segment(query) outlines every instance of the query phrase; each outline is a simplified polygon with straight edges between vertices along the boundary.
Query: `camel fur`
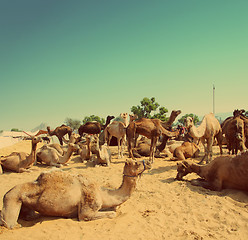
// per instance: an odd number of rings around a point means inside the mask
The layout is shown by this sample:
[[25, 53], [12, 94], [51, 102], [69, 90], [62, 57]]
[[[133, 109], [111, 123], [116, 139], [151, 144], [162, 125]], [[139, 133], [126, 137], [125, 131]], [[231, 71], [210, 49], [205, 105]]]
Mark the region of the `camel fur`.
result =
[[45, 145], [37, 151], [37, 161], [43, 163], [47, 164], [45, 165], [60, 167], [63, 165], [67, 165], [67, 163], [70, 159], [73, 153], [79, 149], [79, 146], [75, 144], [71, 143], [68, 146], [68, 148], [64, 155], [59, 154], [59, 152], [54, 148], [47, 145]]
[[18, 225], [17, 223], [19, 214], [24, 217], [28, 215], [32, 215], [35, 211], [45, 216], [51, 216], [73, 218], [77, 217], [79, 221], [89, 221], [104, 218], [112, 218], [116, 216], [116, 207], [127, 201], [135, 190], [138, 177], [146, 170], [151, 167], [144, 162], [137, 162], [130, 160], [125, 163], [123, 174], [123, 180], [121, 186], [115, 190], [104, 189], [99, 187], [97, 183], [92, 181], [81, 174], [74, 174], [60, 170], [41, 173], [35, 181], [17, 185], [11, 189], [4, 195], [3, 202], [3, 206], [0, 219], [0, 224], [10, 229], [11, 229]]
[[[212, 148], [215, 136], [217, 140], [220, 150], [221, 155], [222, 153], [222, 132], [221, 127], [219, 122], [215, 117], [213, 113], [211, 113], [205, 115], [199, 127], [194, 126], [194, 123], [192, 118], [188, 116], [185, 120], [185, 125], [190, 135], [195, 139], [200, 139], [205, 149], [205, 154], [203, 158], [200, 162], [201, 163], [203, 162], [205, 158], [207, 163], [212, 160]], [[205, 141], [207, 142], [207, 146], [205, 146]]]
[[2, 172], [2, 167], [5, 169], [19, 173], [25, 172], [29, 171], [28, 167], [29, 169], [34, 164], [36, 156], [36, 152], [37, 144], [42, 141], [40, 137], [31, 137], [31, 144], [32, 146], [30, 155], [24, 152], [14, 152], [7, 156], [0, 157], [0, 175]]
[[63, 124], [63, 125], [60, 126], [55, 128], [55, 130], [51, 131], [50, 127], [49, 126], [47, 127], [48, 133], [51, 136], [56, 135], [59, 140], [60, 144], [63, 145], [63, 138], [67, 133], [68, 135], [69, 139], [72, 133], [72, 131], [71, 127], [67, 126]]
[[176, 179], [180, 180], [188, 174], [193, 172], [199, 175], [204, 181], [195, 180], [191, 182], [194, 185], [199, 185], [206, 188], [213, 190], [219, 191], [226, 188], [231, 189], [235, 189], [248, 191], [248, 151], [234, 157], [228, 156], [221, 156], [216, 158], [212, 161], [206, 165], [202, 165], [196, 164], [191, 161], [186, 160], [182, 162], [177, 164], [177, 175]]

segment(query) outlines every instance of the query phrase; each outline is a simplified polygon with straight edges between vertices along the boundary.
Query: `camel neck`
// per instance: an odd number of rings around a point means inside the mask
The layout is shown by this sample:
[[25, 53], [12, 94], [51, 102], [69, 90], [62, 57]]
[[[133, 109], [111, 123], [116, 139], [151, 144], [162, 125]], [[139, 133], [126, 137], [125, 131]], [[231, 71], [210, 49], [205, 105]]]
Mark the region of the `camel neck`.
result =
[[23, 168], [27, 168], [32, 165], [35, 161], [36, 153], [37, 143], [32, 143], [32, 147], [30, 155], [28, 156], [27, 157], [25, 160], [21, 161], [20, 166], [18, 167]]
[[110, 208], [118, 206], [128, 200], [135, 189], [138, 176], [133, 177], [125, 176], [124, 174], [123, 179], [121, 186], [116, 190], [112, 190], [104, 191], [103, 194], [103, 203], [102, 208]]
[[60, 158], [59, 163], [63, 164], [67, 163], [70, 159], [71, 155], [72, 155], [73, 151], [69, 146], [68, 149], [66, 153]]

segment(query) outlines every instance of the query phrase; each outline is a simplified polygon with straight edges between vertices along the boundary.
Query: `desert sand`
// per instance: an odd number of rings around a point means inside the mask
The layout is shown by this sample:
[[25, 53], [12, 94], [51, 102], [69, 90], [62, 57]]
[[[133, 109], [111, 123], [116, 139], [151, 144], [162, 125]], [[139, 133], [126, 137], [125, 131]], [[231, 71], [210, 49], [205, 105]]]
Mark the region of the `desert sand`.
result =
[[[1, 226], [0, 229], [0, 240], [27, 240], [31, 239], [42, 240], [61, 240], [65, 239], [82, 240], [90, 240], [95, 239], [108, 240], [113, 239], [117, 240], [126, 239], [141, 240], [154, 239], [247, 239], [248, 235], [248, 193], [236, 190], [225, 189], [220, 192], [212, 191], [199, 187], [193, 186], [187, 181], [176, 181], [176, 161], [171, 161], [167, 158], [161, 159], [156, 158], [151, 170], [144, 173], [138, 181], [137, 188], [129, 200], [120, 206], [117, 210], [117, 217], [113, 219], [103, 219], [87, 222], [80, 222], [76, 219], [68, 219], [53, 217], [42, 217], [34, 221], [30, 221], [18, 220], [23, 227], [18, 229], [9, 230]], [[69, 166], [63, 166], [61, 170], [84, 174], [101, 185], [108, 188], [118, 188], [122, 181], [122, 172], [127, 153], [123, 159], [117, 159], [117, 147], [110, 147], [113, 155], [112, 163], [110, 167], [94, 167], [89, 163], [82, 163], [77, 156], [73, 156], [70, 162]], [[5, 193], [17, 184], [33, 181], [37, 178], [42, 171], [46, 171], [51, 168], [42, 164], [31, 168], [32, 172], [21, 173], [5, 172], [0, 177], [0, 209], [2, 209], [2, 200]], [[13, 145], [0, 149], [0, 155], [6, 155], [14, 151], [19, 151], [30, 152], [31, 146], [30, 141], [22, 141]], [[197, 174], [191, 174], [186, 177], [187, 180], [197, 178]], [[219, 149], [214, 147], [215, 157], [218, 156]], [[197, 162], [201, 158], [194, 160]]]

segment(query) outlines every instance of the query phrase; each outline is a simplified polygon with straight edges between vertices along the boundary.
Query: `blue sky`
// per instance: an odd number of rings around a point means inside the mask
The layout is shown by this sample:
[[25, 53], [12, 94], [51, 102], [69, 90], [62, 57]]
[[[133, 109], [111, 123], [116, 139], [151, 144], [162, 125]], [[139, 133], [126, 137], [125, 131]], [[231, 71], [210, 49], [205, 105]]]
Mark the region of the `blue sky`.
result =
[[118, 115], [122, 112], [130, 112], [132, 105], [139, 105], [143, 97], [154, 97], [159, 104], [167, 108], [170, 114], [173, 109], [182, 109], [182, 114], [193, 113], [201, 116], [213, 110], [212, 92], [215, 84], [215, 112], [231, 112], [237, 108], [247, 109], [248, 43], [248, 1], [244, 0], [201, 0], [141, 0], [87, 0], [70, 0], [0, 0], [0, 78], [1, 82], [0, 107], [1, 114], [0, 129], [9, 130], [13, 128], [29, 130], [44, 122], [54, 127], [62, 124], [67, 117], [81, 120], [85, 117], [93, 114], [104, 118], [108, 115]]

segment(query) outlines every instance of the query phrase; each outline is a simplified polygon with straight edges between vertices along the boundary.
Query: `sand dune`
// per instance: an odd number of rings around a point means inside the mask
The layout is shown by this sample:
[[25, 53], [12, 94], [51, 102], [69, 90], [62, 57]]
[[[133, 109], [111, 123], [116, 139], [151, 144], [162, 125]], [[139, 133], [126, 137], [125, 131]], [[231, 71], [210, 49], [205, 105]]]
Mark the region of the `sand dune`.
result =
[[[152, 170], [145, 172], [139, 180], [137, 185], [137, 189], [128, 201], [119, 207], [117, 211], [117, 217], [113, 219], [104, 219], [87, 222], [80, 222], [76, 219], [67, 219], [52, 217], [43, 217], [35, 221], [19, 221], [23, 226], [22, 228], [10, 230], [0, 226], [0, 239], [9, 240], [27, 240], [31, 239], [42, 240], [50, 239], [48, 240], [69, 239], [78, 240], [82, 239], [86, 240], [99, 239], [104, 240], [115, 239], [143, 239], [247, 239], [248, 233], [248, 193], [234, 190], [224, 190], [220, 192], [211, 191], [200, 187], [192, 186], [188, 181], [175, 181], [176, 171], [176, 163], [167, 159], [155, 159]], [[62, 168], [63, 170], [85, 174], [90, 178], [96, 181], [103, 186], [110, 188], [118, 188], [122, 181], [122, 174], [125, 158], [121, 159], [117, 159], [117, 147], [111, 147], [113, 154], [113, 162], [111, 167], [93, 167], [89, 164], [80, 162], [77, 157], [73, 157], [69, 165]], [[6, 172], [0, 176], [1, 187], [0, 190], [0, 210], [2, 207], [2, 200], [5, 193], [11, 188], [17, 184], [35, 180], [42, 171], [49, 169], [47, 166], [34, 166], [32, 172], [17, 174], [19, 173]], [[23, 141], [8, 147], [0, 149], [0, 155], [6, 155], [14, 151], [22, 151], [29, 152], [31, 146], [30, 141]], [[186, 176], [188, 180], [198, 177], [194, 174]], [[218, 148], [214, 146], [215, 152], [218, 152]]]

